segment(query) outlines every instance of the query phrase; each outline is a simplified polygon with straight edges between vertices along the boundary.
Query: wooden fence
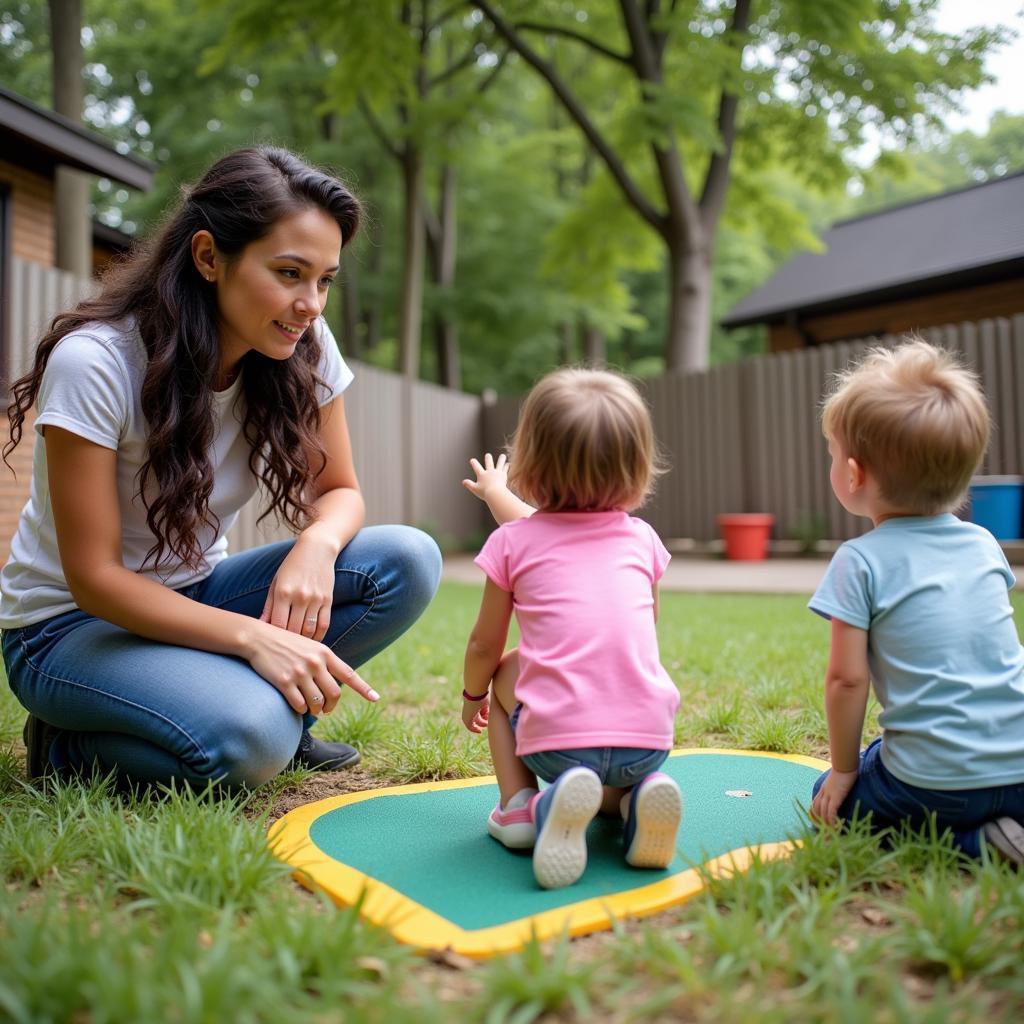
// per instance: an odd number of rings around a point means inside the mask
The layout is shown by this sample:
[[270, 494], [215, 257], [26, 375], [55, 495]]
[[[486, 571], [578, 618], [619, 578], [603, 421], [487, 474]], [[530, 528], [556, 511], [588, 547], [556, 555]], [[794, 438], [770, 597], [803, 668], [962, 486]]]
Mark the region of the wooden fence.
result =
[[[883, 337], [758, 357], [701, 372], [644, 381], [659, 441], [671, 468], [643, 513], [663, 537], [710, 541], [718, 536], [716, 515], [727, 512], [770, 512], [776, 516], [776, 539], [807, 533], [838, 540], [858, 535], [866, 524], [845, 513], [829, 492], [827, 454], [816, 416], [831, 375], [847, 367], [869, 344], [896, 344], [899, 338]], [[404, 522], [425, 527], [449, 542], [473, 541], [489, 523], [483, 506], [460, 487], [470, 456], [501, 450], [514, 428], [520, 399], [481, 399], [350, 361], [357, 378], [345, 397], [356, 462], [371, 523]], [[980, 373], [996, 426], [983, 471], [994, 474], [1024, 474], [1024, 318], [958, 324], [922, 332], [927, 339], [957, 352]], [[7, 355], [9, 380], [27, 366], [32, 346], [46, 320], [94, 287], [60, 272], [15, 259], [13, 264], [11, 334]], [[289, 534], [270, 521], [257, 525], [258, 505], [254, 502], [244, 510], [229, 535], [235, 551]], [[0, 498], [15, 516], [13, 498], [0, 491]]]
[[7, 339], [6, 364], [1, 370], [5, 380], [15, 380], [29, 369], [38, 338], [53, 316], [92, 294], [96, 287], [95, 282], [80, 278], [68, 272], [13, 258], [10, 273], [11, 295], [9, 326], [9, 335]]
[[[776, 517], [775, 538], [813, 535], [842, 541], [863, 532], [867, 524], [845, 512], [831, 494], [828, 479], [829, 463], [817, 413], [832, 376], [845, 368], [871, 345], [895, 345], [900, 338], [885, 336], [757, 357], [695, 373], [644, 380], [659, 443], [671, 467], [642, 513], [663, 537], [710, 541], [718, 536], [716, 515], [731, 512], [770, 512]], [[980, 375], [996, 428], [982, 470], [991, 474], [1024, 474], [1024, 411], [1020, 404], [1024, 388], [1024, 316], [954, 325], [922, 331], [924, 338], [958, 353]], [[502, 399], [484, 411], [484, 446], [499, 451], [514, 427], [519, 399]]]
[[[480, 451], [480, 398], [421, 382], [411, 382], [399, 375], [348, 359], [356, 379], [345, 394], [346, 413], [353, 445], [355, 462], [366, 504], [368, 524], [405, 522], [428, 530], [445, 546], [463, 544], [479, 537], [484, 527], [484, 509], [480, 502], [463, 489], [460, 482], [468, 473], [468, 460]], [[242, 512], [228, 536], [231, 549], [236, 551], [292, 535], [269, 518], [257, 525], [260, 503], [256, 498]]]

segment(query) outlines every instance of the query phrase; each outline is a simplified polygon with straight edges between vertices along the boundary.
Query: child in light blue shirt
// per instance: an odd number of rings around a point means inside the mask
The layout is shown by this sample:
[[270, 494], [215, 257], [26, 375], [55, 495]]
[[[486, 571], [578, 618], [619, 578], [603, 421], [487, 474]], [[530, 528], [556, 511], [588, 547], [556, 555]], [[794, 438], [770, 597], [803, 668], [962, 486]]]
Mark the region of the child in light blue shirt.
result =
[[[985, 529], [959, 520], [949, 511], [960, 504], [988, 443], [989, 414], [974, 375], [956, 364], [949, 354], [918, 340], [891, 351], [874, 349], [858, 367], [841, 376], [822, 413], [832, 461], [830, 479], [835, 496], [849, 512], [872, 519], [874, 530], [841, 546], [809, 606], [832, 623], [832, 646], [825, 685], [832, 767], [815, 784], [811, 815], [828, 824], [870, 813], [876, 830], [907, 822], [917, 827], [934, 814], [940, 830], [950, 830], [958, 847], [969, 856], [980, 857], [983, 845], [1016, 865], [1024, 864], [1024, 658], [1007, 592], [1015, 580], [999, 545]], [[870, 684], [880, 702], [882, 735], [858, 754]]]

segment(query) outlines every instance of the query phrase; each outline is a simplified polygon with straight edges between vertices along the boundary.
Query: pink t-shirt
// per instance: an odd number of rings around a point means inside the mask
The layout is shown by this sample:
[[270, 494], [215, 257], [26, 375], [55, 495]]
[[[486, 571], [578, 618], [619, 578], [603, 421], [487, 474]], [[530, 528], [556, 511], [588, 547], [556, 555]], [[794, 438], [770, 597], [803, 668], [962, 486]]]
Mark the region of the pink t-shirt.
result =
[[520, 672], [514, 692], [522, 707], [517, 726], [517, 755], [585, 747], [634, 747], [654, 750], [671, 748], [679, 694], [660, 662], [654, 619], [652, 585], [661, 577], [671, 557], [650, 525], [621, 511], [543, 513], [503, 525], [490, 536], [475, 561], [496, 585], [511, 593], [520, 630]]

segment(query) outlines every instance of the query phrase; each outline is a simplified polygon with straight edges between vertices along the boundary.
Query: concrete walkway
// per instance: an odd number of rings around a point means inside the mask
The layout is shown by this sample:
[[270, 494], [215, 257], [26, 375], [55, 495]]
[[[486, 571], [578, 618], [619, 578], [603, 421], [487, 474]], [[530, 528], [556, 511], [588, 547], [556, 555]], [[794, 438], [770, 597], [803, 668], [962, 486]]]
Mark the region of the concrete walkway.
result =
[[[676, 555], [671, 561], [661, 583], [662, 589], [676, 591], [730, 593], [772, 593], [813, 594], [828, 565], [828, 558], [789, 558], [773, 557], [761, 562], [732, 562], [717, 558]], [[484, 577], [469, 555], [445, 556], [443, 576], [445, 581], [482, 585]]]

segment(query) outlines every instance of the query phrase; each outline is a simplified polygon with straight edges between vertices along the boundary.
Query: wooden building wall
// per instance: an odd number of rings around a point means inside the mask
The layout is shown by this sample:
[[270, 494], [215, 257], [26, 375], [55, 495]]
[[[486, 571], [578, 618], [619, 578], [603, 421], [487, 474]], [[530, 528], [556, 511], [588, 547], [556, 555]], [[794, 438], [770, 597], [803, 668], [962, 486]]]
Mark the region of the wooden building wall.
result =
[[945, 291], [940, 293], [887, 303], [881, 303], [860, 309], [803, 318], [795, 325], [772, 325], [769, 329], [770, 351], [778, 352], [804, 348], [820, 343], [918, 331], [953, 323], [996, 318], [1008, 318], [1024, 312], [1024, 278], [1018, 277], [1007, 280]]
[[16, 258], [26, 260], [49, 267], [54, 265], [56, 259], [54, 221], [54, 187], [53, 180], [0, 159], [0, 181], [8, 184], [11, 190], [10, 202], [12, 255]]

